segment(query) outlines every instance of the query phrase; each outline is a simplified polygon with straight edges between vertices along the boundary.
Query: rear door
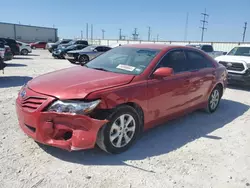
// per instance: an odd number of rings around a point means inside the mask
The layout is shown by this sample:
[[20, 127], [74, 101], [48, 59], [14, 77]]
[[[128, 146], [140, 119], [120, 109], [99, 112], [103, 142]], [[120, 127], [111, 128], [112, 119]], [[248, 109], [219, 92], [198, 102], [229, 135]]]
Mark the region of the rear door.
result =
[[191, 83], [190, 93], [189, 97], [191, 107], [192, 106], [194, 106], [205, 101], [203, 100], [206, 100], [206, 97], [212, 86], [214, 81], [215, 81], [215, 69], [213, 64], [206, 56], [201, 53], [197, 51], [189, 50], [185, 50], [186, 55], [188, 63], [188, 69], [191, 73], [190, 81]]

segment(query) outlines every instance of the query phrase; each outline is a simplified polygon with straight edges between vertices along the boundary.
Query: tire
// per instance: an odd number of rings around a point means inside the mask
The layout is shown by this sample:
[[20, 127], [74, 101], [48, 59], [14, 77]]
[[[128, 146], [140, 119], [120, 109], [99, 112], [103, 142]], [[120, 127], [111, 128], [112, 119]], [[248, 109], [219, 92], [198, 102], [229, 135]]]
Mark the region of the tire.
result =
[[209, 97], [207, 106], [206, 110], [208, 113], [212, 113], [216, 111], [220, 103], [221, 98], [222, 94], [222, 92], [220, 88], [221, 87], [216, 86], [211, 93]]
[[84, 64], [88, 62], [89, 61], [89, 57], [85, 55], [81, 55], [78, 60], [80, 64], [84, 63]]
[[23, 49], [22, 51], [21, 49], [21, 55], [28, 55], [28, 53], [29, 53], [27, 49]]
[[[109, 122], [106, 124], [99, 130], [96, 143], [100, 148], [108, 153], [114, 154], [118, 154], [123, 152], [125, 151], [133, 145], [136, 141], [140, 133], [140, 123], [139, 116], [135, 109], [127, 105], [123, 105], [115, 109], [115, 112], [111, 114], [109, 118]], [[122, 124], [121, 120], [122, 118], [125, 122], [130, 120], [130, 122], [126, 127], [126, 123], [124, 123]]]

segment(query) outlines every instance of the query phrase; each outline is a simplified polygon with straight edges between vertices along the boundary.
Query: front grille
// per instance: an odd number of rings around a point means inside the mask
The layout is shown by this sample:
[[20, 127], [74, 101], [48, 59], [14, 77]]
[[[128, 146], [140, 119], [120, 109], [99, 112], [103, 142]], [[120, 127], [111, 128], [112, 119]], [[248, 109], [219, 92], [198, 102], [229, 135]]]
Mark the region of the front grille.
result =
[[32, 110], [34, 111], [35, 110], [39, 108], [47, 99], [48, 98], [39, 97], [35, 97], [31, 96], [33, 97], [28, 97], [23, 100], [21, 104], [23, 108], [23, 109]]
[[219, 63], [226, 67], [228, 69], [226, 70], [239, 71], [243, 71], [245, 68], [243, 64], [242, 63], [228, 62], [220, 61]]

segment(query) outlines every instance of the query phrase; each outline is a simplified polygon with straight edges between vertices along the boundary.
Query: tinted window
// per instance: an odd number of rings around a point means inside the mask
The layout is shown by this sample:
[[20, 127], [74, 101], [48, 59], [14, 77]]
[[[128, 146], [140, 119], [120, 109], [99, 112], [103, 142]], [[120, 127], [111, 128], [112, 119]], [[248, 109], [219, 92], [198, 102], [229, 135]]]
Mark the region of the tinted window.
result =
[[185, 54], [182, 50], [175, 50], [177, 51], [168, 52], [166, 56], [165, 55], [159, 64], [157, 68], [162, 67], [168, 67], [173, 69], [175, 74], [176, 73], [187, 71], [188, 68], [186, 59]]
[[88, 42], [86, 41], [77, 41], [76, 44], [81, 44], [88, 45]]
[[105, 52], [105, 49], [102, 47], [96, 47], [95, 49], [99, 52]]
[[204, 47], [203, 45], [201, 49], [206, 52], [213, 52], [213, 47], [210, 45], [204, 45]]
[[105, 52], [106, 51], [107, 51], [111, 49], [112, 48], [107, 47], [103, 47]]
[[212, 61], [211, 63], [208, 59], [198, 52], [192, 51], [186, 51], [188, 62], [189, 70], [198, 70], [203, 68], [212, 67], [213, 67]]

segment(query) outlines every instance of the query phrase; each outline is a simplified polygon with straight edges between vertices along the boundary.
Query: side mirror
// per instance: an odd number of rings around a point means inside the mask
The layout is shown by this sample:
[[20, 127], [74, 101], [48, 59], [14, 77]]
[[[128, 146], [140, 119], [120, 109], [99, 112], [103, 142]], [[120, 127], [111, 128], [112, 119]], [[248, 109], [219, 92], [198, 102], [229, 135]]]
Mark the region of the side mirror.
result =
[[223, 52], [223, 55], [226, 55], [227, 53], [228, 52]]
[[92, 50], [95, 52], [97, 52], [97, 50], [95, 49]]
[[164, 67], [160, 67], [162, 68], [158, 68], [153, 74], [154, 77], [157, 78], [162, 78], [170, 76], [173, 74], [173, 69], [172, 68]]

